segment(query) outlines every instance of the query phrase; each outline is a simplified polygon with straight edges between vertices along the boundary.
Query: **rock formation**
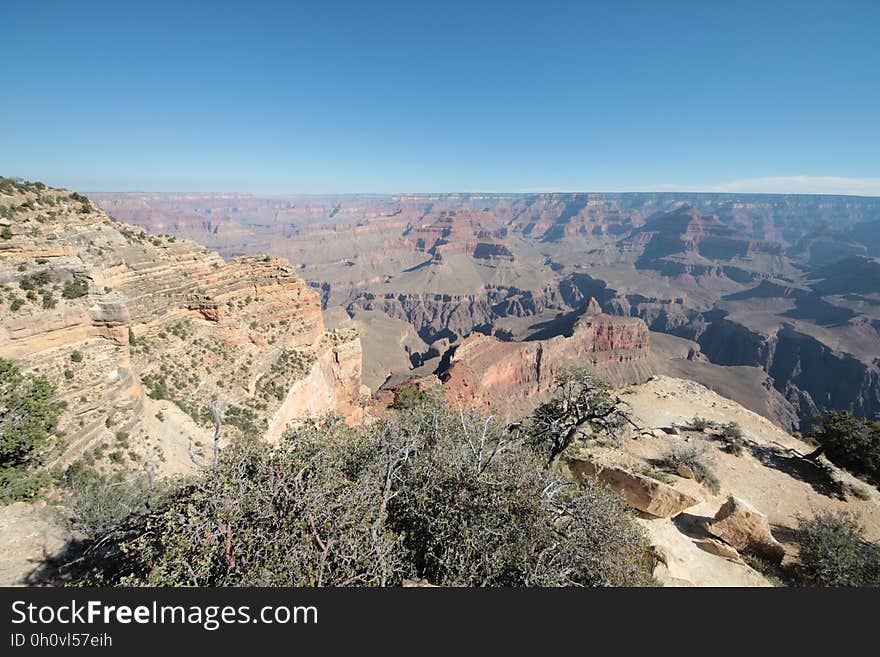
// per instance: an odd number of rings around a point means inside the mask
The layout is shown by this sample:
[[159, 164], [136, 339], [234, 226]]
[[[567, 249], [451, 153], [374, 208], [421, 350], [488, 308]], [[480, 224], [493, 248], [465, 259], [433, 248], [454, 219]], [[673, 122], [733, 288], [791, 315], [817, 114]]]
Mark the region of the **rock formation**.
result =
[[651, 516], [663, 518], [675, 517], [683, 511], [698, 504], [699, 500], [668, 485], [652, 478], [611, 465], [598, 464], [586, 459], [573, 458], [567, 461], [570, 471], [580, 481], [589, 478], [619, 493], [630, 506]]
[[576, 323], [571, 336], [521, 342], [506, 342], [491, 336], [473, 334], [455, 349], [448, 366], [439, 376], [450, 395], [467, 406], [481, 407], [510, 416], [529, 410], [552, 393], [557, 375], [569, 367], [588, 367], [603, 379], [617, 385], [639, 383], [651, 375], [651, 368], [648, 358], [650, 339], [646, 325], [639, 319], [604, 315], [593, 298], [585, 313]]
[[753, 554], [779, 564], [785, 555], [785, 549], [773, 536], [766, 516], [744, 499], [730, 496], [716, 514], [713, 520], [707, 523], [707, 531], [738, 551], [744, 553]]
[[[361, 356], [359, 337], [353, 330], [325, 331], [318, 294], [298, 277], [287, 261], [267, 256], [248, 256], [226, 261], [198, 244], [171, 236], [159, 236], [116, 222], [93, 208], [84, 196], [39, 185], [20, 185], [12, 195], [0, 195], [5, 237], [0, 242], [0, 357], [14, 359], [24, 367], [44, 374], [57, 385], [66, 407], [58, 425], [69, 445], [63, 461], [114, 452], [116, 462], [150, 464], [161, 472], [191, 469], [212, 438], [215, 411], [221, 415], [223, 440], [237, 434], [277, 438], [291, 419], [330, 412], [352, 415], [360, 386]], [[190, 455], [186, 463], [168, 461], [168, 440], [182, 444], [171, 452]]]

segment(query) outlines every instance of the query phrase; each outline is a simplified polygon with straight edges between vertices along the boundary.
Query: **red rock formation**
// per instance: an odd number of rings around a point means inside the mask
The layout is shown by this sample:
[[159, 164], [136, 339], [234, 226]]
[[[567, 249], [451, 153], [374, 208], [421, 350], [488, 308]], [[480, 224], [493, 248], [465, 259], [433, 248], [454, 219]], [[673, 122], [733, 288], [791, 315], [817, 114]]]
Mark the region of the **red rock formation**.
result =
[[591, 300], [587, 312], [577, 323], [571, 336], [524, 342], [503, 342], [493, 337], [475, 334], [466, 339], [458, 348], [451, 359], [449, 367], [443, 375], [444, 385], [453, 399], [469, 407], [483, 407], [509, 417], [526, 411], [546, 399], [553, 390], [555, 376], [568, 367], [585, 366], [594, 370], [598, 376], [616, 385], [640, 382], [650, 376], [651, 368], [647, 360], [650, 338], [647, 326], [637, 318], [610, 316], [602, 313], [595, 301]]

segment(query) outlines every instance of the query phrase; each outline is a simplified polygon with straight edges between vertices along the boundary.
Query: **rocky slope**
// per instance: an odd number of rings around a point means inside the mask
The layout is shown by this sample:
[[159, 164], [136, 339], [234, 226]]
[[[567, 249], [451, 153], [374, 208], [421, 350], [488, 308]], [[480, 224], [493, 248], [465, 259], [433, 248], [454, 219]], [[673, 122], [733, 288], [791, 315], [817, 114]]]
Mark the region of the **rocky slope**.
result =
[[[666, 586], [767, 586], [767, 580], [748, 565], [748, 548], [733, 546], [734, 536], [711, 526], [731, 497], [743, 501], [764, 518], [763, 531], [785, 567], [797, 558], [797, 516], [809, 517], [818, 512], [848, 511], [857, 514], [870, 540], [880, 539], [880, 499], [876, 490], [831, 465], [827, 471], [797, 456], [811, 451], [811, 447], [757, 414], [695, 382], [664, 376], [655, 376], [645, 383], [618, 391], [644, 432], [640, 438], [625, 441], [621, 448], [594, 442], [577, 457], [616, 475], [614, 486], [641, 507], [658, 509], [655, 513], [641, 512], [641, 521], [650, 535], [656, 558], [655, 576]], [[689, 472], [666, 469], [663, 458], [677, 450], [696, 450], [718, 480], [717, 490], [694, 480]], [[695, 417], [708, 418], [717, 423], [735, 422], [743, 429], [742, 454], [730, 453], [717, 430], [692, 431], [686, 428]], [[690, 498], [685, 509], [671, 504], [683, 495]], [[743, 525], [737, 529], [754, 531], [754, 527]], [[646, 481], [656, 485], [653, 490], [646, 488]], [[863, 492], [853, 495], [853, 487]]]
[[80, 195], [35, 184], [5, 184], [0, 201], [0, 357], [17, 360], [24, 368], [45, 374], [57, 387], [66, 406], [58, 426], [68, 444], [62, 463], [82, 458], [110, 467], [148, 467], [161, 473], [190, 471], [203, 461], [213, 439], [215, 412], [221, 416], [221, 441], [240, 435], [277, 437], [292, 418], [332, 411], [351, 416], [358, 411], [353, 404], [360, 391], [361, 346], [354, 330], [325, 331], [318, 294], [297, 276], [287, 261], [267, 256], [249, 256], [227, 261], [198, 244], [171, 236], [158, 236], [112, 220]]

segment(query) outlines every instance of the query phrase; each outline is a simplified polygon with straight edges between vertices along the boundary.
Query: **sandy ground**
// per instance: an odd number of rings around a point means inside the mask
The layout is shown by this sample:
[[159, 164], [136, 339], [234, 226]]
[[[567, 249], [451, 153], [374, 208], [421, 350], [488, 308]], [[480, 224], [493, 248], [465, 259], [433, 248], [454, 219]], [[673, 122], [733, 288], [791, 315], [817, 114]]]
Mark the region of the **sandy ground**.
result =
[[612, 446], [590, 447], [592, 457], [616, 463], [635, 471], [651, 468], [659, 469], [662, 456], [675, 446], [705, 445], [712, 468], [721, 483], [721, 491], [714, 495], [704, 486], [692, 480], [670, 475], [673, 486], [702, 501], [673, 519], [641, 519], [653, 541], [669, 558], [669, 567], [661, 570], [661, 580], [666, 585], [743, 586], [767, 585], [764, 578], [751, 569], [708, 552], [701, 547], [706, 536], [702, 526], [703, 521], [712, 518], [729, 495], [744, 498], [767, 515], [773, 534], [786, 548], [786, 563], [797, 557], [794, 529], [799, 515], [809, 517], [820, 511], [848, 511], [857, 513], [870, 541], [880, 539], [880, 507], [877, 490], [838, 469], [833, 469], [834, 476], [844, 482], [859, 485], [870, 492], [872, 498], [864, 501], [842, 493], [832, 483], [828, 475], [793, 452], [806, 453], [813, 449], [801, 440], [794, 438], [765, 418], [692, 381], [658, 375], [645, 384], [620, 391], [620, 397], [630, 405], [637, 423], [643, 427], [656, 429], [686, 426], [694, 417], [705, 417], [721, 423], [737, 422], [744, 431], [744, 453], [738, 457], [723, 451], [723, 443], [711, 433], [683, 431], [678, 435], [662, 431], [625, 442], [622, 450]]
[[12, 586], [23, 585], [23, 579], [45, 560], [60, 553], [71, 539], [75, 538], [74, 534], [67, 530], [52, 508], [41, 502], [34, 504], [18, 502], [7, 506], [0, 506], [0, 586]]
[[872, 493], [872, 500], [860, 500], [850, 496], [841, 498], [830, 486], [826, 475], [810, 464], [794, 456], [789, 450], [806, 453], [814, 449], [801, 440], [791, 436], [765, 418], [729, 400], [694, 382], [661, 376], [623, 392], [621, 397], [630, 404], [639, 422], [648, 427], [664, 427], [687, 424], [693, 417], [705, 417], [720, 422], [736, 422], [742, 427], [745, 437], [745, 453], [739, 457], [720, 450], [721, 443], [709, 436], [684, 431], [682, 436], [649, 437], [626, 442], [627, 453], [649, 463], [677, 442], [704, 442], [710, 446], [716, 474], [721, 482], [721, 495], [713, 496], [703, 488], [702, 494], [713, 513], [729, 494], [746, 498], [766, 514], [772, 525], [779, 527], [783, 536], [777, 537], [785, 544], [785, 530], [796, 526], [796, 514], [809, 516], [818, 511], [852, 511], [859, 515], [870, 539], [880, 540], [880, 508], [877, 491], [844, 472], [835, 469], [836, 476], [850, 483], [859, 484]]
[[142, 430], [135, 439], [141, 443], [141, 450], [145, 457], [155, 468], [158, 475], [163, 477], [177, 475], [187, 476], [197, 474], [201, 468], [210, 464], [213, 451], [213, 430], [199, 425], [172, 402], [165, 400], [156, 400], [146, 397], [144, 403]]

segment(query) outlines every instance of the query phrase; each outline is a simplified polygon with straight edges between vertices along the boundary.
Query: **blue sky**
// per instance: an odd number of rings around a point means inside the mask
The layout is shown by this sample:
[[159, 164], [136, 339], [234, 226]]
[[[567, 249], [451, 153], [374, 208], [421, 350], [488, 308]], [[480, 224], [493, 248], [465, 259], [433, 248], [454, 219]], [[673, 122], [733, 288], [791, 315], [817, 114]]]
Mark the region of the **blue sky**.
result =
[[834, 192], [880, 194], [880, 2], [604, 2], [365, 2], [24, 2], [5, 8], [0, 70], [0, 172], [84, 190], [246, 191], [255, 193], [687, 189], [697, 190]]

